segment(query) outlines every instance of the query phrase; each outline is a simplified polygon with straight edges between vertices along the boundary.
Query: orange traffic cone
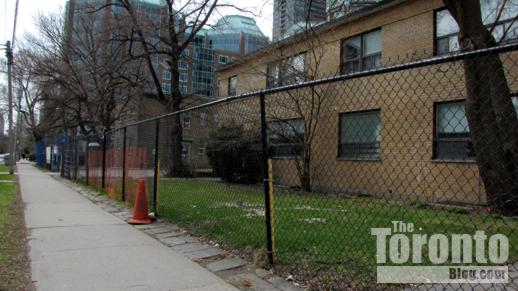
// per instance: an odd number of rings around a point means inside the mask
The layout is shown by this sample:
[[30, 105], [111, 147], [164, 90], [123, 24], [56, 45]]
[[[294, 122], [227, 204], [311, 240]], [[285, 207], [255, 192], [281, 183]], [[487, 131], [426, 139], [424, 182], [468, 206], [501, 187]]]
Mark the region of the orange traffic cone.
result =
[[148, 215], [148, 210], [146, 190], [145, 181], [140, 179], [138, 182], [137, 194], [135, 200], [133, 218], [128, 221], [129, 224], [151, 224], [152, 222]]

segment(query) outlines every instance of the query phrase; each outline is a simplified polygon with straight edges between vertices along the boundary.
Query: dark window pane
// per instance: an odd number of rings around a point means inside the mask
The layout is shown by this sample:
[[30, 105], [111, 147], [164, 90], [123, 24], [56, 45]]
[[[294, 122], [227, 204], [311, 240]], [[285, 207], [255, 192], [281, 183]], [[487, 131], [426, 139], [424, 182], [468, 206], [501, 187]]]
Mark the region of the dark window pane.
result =
[[380, 142], [374, 142], [372, 143], [350, 143], [340, 144], [339, 152], [339, 156], [343, 158], [354, 159], [374, 159], [379, 158], [380, 154]]
[[450, 52], [449, 43], [449, 39], [448, 37], [444, 37], [442, 38], [437, 38], [436, 45], [437, 55], [446, 54]]
[[271, 122], [268, 129], [268, 136], [270, 147], [270, 154], [274, 157], [288, 157], [301, 155], [304, 149], [303, 145], [304, 141], [304, 133], [305, 131], [303, 119], [293, 119], [289, 120], [283, 120]]
[[345, 40], [344, 43], [344, 49], [343, 53], [344, 61], [355, 59], [359, 58], [361, 55], [361, 38], [362, 37], [359, 36], [351, 38]]
[[380, 154], [381, 130], [381, 125], [380, 110], [375, 110], [373, 111], [359, 112], [345, 113], [340, 115], [340, 139], [339, 156], [343, 158], [364, 159], [374, 159], [379, 158]]
[[342, 66], [341, 73], [344, 74], [352, 73], [360, 71], [360, 61], [358, 60], [356, 61], [351, 61], [343, 63]]
[[474, 158], [475, 156], [472, 143], [470, 140], [444, 140], [442, 139], [435, 142], [435, 159], [454, 160], [465, 160]]
[[377, 68], [381, 66], [381, 54], [375, 54], [377, 55], [373, 55], [365, 57], [362, 60], [362, 69], [364, 70], [368, 70]]
[[434, 142], [434, 158], [446, 160], [465, 160], [474, 158], [474, 153], [472, 144], [469, 133], [469, 128], [464, 106], [464, 101], [458, 101], [456, 102], [449, 102], [437, 104], [435, 109], [436, 127], [436, 134]]
[[302, 155], [303, 151], [303, 146], [298, 144], [275, 144], [270, 147], [270, 156], [275, 157], [287, 157], [298, 156]]

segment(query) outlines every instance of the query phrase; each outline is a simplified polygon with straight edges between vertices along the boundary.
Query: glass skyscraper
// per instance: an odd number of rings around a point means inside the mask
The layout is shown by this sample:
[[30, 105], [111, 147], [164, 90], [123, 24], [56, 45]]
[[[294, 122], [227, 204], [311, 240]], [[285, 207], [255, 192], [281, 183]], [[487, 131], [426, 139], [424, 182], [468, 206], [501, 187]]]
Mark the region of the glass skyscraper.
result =
[[242, 55], [248, 54], [268, 44], [269, 40], [262, 32], [257, 25], [254, 19], [249, 17], [238, 15], [229, 15], [223, 17], [217, 21], [216, 25], [211, 29], [206, 32], [211, 41], [213, 49], [223, 51], [231, 52]]

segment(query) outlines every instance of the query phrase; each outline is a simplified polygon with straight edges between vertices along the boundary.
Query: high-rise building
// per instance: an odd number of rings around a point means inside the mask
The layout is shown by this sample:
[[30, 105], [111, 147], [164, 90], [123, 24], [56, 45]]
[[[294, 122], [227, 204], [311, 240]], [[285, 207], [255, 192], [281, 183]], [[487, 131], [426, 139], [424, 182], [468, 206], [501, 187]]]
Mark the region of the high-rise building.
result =
[[379, 0], [327, 0], [327, 10], [328, 20], [332, 20], [341, 17], [345, 15], [359, 10], [373, 5], [381, 1]]
[[[229, 15], [221, 18], [209, 29], [201, 29], [190, 44], [183, 50], [182, 55], [178, 63], [179, 77], [179, 90], [186, 97], [213, 97], [217, 91], [216, 74], [217, 67], [224, 65], [256, 50], [268, 44], [269, 40], [261, 31], [253, 18], [239, 15]], [[123, 7], [107, 5], [113, 0], [68, 0], [67, 5], [67, 26], [68, 40], [72, 46], [79, 46], [83, 45], [81, 29], [83, 18], [87, 18], [99, 38], [109, 40], [109, 36], [121, 31], [122, 36], [129, 25], [126, 13]], [[153, 42], [154, 47], [160, 47], [164, 44], [159, 39], [167, 32], [166, 9], [161, 0], [132, 0], [132, 4], [139, 18], [146, 24], [144, 27], [148, 42]], [[152, 56], [152, 64], [160, 80], [164, 93], [168, 95], [171, 91], [171, 71], [167, 64], [167, 56], [156, 54]], [[144, 89], [145, 93], [154, 94], [156, 90], [150, 76], [150, 81]], [[138, 43], [133, 43], [134, 49], [137, 53], [141, 49]], [[185, 37], [189, 36], [190, 30], [188, 24], [185, 28]], [[107, 6], [100, 11], [101, 6]], [[179, 20], [180, 25], [186, 25]]]
[[219, 51], [232, 53], [242, 55], [248, 54], [268, 44], [268, 39], [259, 28], [253, 18], [240, 15], [228, 15], [219, 19], [213, 28], [207, 31], [207, 34], [212, 42], [212, 46], [215, 50]]
[[305, 27], [306, 23], [318, 23], [326, 20], [326, 0], [274, 0], [273, 40], [274, 42], [282, 39], [292, 34], [298, 28]]
[[[209, 29], [203, 29], [198, 32], [194, 40], [183, 52], [183, 60], [179, 63], [180, 79], [180, 91], [186, 95], [193, 95], [205, 97], [212, 97], [218, 93], [216, 79], [216, 69], [230, 62], [238, 59], [268, 44], [269, 40], [261, 31], [253, 18], [237, 15], [229, 15], [223, 17], [217, 21], [215, 25]], [[163, 81], [170, 80], [170, 75], [167, 71], [163, 73]], [[164, 82], [164, 87], [165, 91], [170, 90], [170, 86]]]

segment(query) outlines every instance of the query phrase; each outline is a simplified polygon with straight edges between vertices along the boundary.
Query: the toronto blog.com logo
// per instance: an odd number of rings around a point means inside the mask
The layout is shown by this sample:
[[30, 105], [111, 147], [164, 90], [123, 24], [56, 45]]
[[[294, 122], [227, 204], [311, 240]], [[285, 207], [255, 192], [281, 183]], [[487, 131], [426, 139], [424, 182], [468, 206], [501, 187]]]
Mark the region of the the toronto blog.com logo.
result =
[[509, 257], [509, 242], [508, 237], [502, 234], [495, 234], [489, 235], [480, 230], [473, 233], [459, 234], [423, 233], [422, 228], [416, 228], [413, 223], [400, 221], [392, 221], [391, 227], [383, 228], [371, 228], [371, 235], [375, 237], [376, 243], [377, 283], [508, 283], [508, 267], [506, 263]]

